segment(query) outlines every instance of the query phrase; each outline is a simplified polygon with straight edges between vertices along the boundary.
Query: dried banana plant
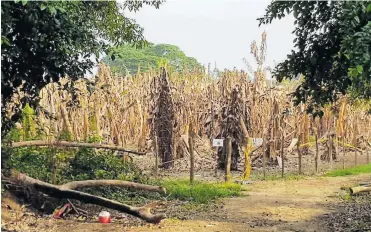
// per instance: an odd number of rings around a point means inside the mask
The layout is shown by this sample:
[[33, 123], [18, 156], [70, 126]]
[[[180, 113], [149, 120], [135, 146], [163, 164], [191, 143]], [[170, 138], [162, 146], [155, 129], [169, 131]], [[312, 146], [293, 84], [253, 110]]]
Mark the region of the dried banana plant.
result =
[[174, 117], [173, 103], [171, 93], [171, 89], [166, 69], [162, 67], [161, 71], [161, 75], [153, 79], [153, 83], [151, 87], [155, 89], [155, 98], [154, 100], [155, 102], [152, 114], [153, 116], [153, 132], [157, 137], [158, 144], [157, 145], [158, 151], [162, 161], [162, 168], [169, 169], [173, 164], [173, 155], [172, 151], [173, 147], [173, 139]]
[[[181, 165], [183, 161], [188, 161], [188, 137], [189, 125], [192, 120], [196, 144], [195, 151], [196, 168], [201, 168], [212, 163], [210, 143], [214, 138], [231, 136], [234, 140], [233, 169], [237, 168], [240, 147], [244, 145], [239, 120], [240, 116], [246, 125], [250, 138], [264, 138], [266, 147], [253, 152], [250, 159], [259, 161], [263, 153], [273, 161], [282, 142], [277, 128], [283, 127], [285, 134], [285, 145], [298, 136], [297, 131], [300, 131], [301, 143], [309, 142], [309, 138], [315, 135], [314, 128], [318, 128], [319, 137], [323, 137], [336, 127], [337, 139], [344, 138], [348, 144], [360, 143], [360, 135], [367, 141], [371, 140], [369, 129], [371, 118], [365, 114], [366, 110], [360, 108], [345, 97], [332, 106], [324, 107], [325, 116], [316, 121], [307, 115], [304, 105], [303, 111], [298, 107], [293, 106], [290, 86], [279, 85], [268, 87], [262, 84], [267, 82], [263, 65], [266, 51], [265, 36], [263, 34], [261, 46], [252, 43], [252, 51], [260, 67], [255, 73], [254, 82], [246, 73], [235, 70], [220, 72], [218, 77], [213, 77], [197, 71], [189, 71], [180, 73], [174, 72], [164, 76], [164, 70], [151, 69], [144, 73], [139, 70], [135, 76], [128, 75], [121, 77], [112, 75], [110, 69], [103, 64], [99, 64], [99, 70], [95, 78], [83, 79], [73, 82], [66, 78], [57, 83], [50, 83], [40, 93], [42, 111], [37, 111], [37, 129], [44, 128], [49, 138], [56, 138], [66, 130], [74, 141], [86, 141], [93, 136], [99, 135], [103, 143], [109, 143], [146, 151], [152, 148], [148, 144], [153, 140], [155, 132], [158, 133], [159, 141], [163, 145], [161, 150], [166, 167]], [[7, 110], [10, 116], [18, 100], [23, 95], [20, 91], [13, 99], [15, 104]], [[223, 166], [223, 151], [219, 150], [218, 155]], [[294, 116], [285, 116], [282, 120], [282, 113], [288, 111]], [[209, 161], [202, 164], [206, 159], [201, 151], [205, 151]], [[182, 160], [172, 162], [173, 158]]]
[[[234, 86], [231, 90], [230, 96], [226, 95], [223, 103], [221, 115], [221, 129], [220, 133], [217, 137], [226, 138], [230, 137], [232, 140], [232, 157], [231, 170], [237, 170], [238, 166], [238, 162], [240, 157], [240, 147], [244, 145], [244, 135], [240, 125], [240, 118], [243, 118], [245, 121], [245, 125], [249, 125], [248, 121], [249, 119], [245, 117], [244, 112], [244, 106], [241, 95], [241, 90], [240, 86]], [[218, 149], [218, 154], [219, 164], [220, 168], [224, 168], [225, 164], [225, 153], [222, 149]]]

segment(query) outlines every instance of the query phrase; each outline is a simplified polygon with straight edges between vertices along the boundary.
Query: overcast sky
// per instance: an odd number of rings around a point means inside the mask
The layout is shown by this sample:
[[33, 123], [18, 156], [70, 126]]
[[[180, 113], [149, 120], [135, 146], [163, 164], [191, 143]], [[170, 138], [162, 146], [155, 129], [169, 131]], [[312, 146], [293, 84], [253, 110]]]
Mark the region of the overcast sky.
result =
[[256, 64], [250, 52], [250, 44], [254, 39], [260, 44], [262, 32], [267, 31], [267, 65], [273, 67], [273, 61], [278, 62], [284, 60], [293, 47], [293, 17], [289, 16], [281, 20], [276, 20], [270, 25], [258, 27], [258, 22], [256, 19], [264, 15], [265, 9], [271, 1], [263, 0], [168, 0], [157, 9], [148, 6], [144, 7], [135, 13], [131, 12], [125, 15], [136, 20], [138, 24], [144, 28], [144, 35], [147, 40], [156, 44], [161, 43], [166, 43], [175, 45], [185, 52], [187, 56], [195, 57], [200, 63], [206, 66], [210, 61], [213, 69], [215, 61], [219, 69], [233, 69], [234, 66], [240, 69], [247, 69], [241, 58], [247, 58], [254, 69]]

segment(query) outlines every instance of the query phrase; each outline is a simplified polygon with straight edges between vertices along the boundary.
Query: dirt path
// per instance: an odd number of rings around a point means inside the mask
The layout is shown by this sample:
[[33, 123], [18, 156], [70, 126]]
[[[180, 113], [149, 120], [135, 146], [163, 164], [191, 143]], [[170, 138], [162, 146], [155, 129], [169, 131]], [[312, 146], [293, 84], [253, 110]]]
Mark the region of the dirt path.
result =
[[44, 220], [31, 223], [26, 231], [51, 231], [68, 232], [72, 231], [81, 232], [96, 231], [100, 232], [113, 231], [141, 232], [146, 231], [155, 231], [172, 232], [189, 231], [214, 232], [218, 231], [223, 232], [231, 231], [235, 232], [242, 231], [326, 231], [326, 229], [321, 227], [316, 217], [330, 212], [329, 207], [336, 204], [340, 199], [339, 197], [345, 193], [339, 189], [343, 186], [350, 186], [360, 182], [371, 181], [371, 174], [358, 176], [325, 178], [326, 177], [308, 178], [299, 180], [273, 181], [262, 181], [256, 182], [247, 187], [247, 196], [230, 199], [225, 200], [225, 206], [223, 209], [196, 216], [194, 220], [183, 220], [167, 219], [158, 225], [148, 225], [129, 228], [119, 223], [103, 224], [87, 222], [81, 222], [69, 220]]
[[358, 182], [371, 180], [371, 175], [359, 175], [361, 176], [326, 178], [312, 178], [299, 180], [256, 182], [251, 186], [249, 186], [248, 196], [226, 200], [225, 212], [220, 216], [221, 220], [201, 220], [179, 221], [169, 220], [158, 226], [136, 228], [132, 231], [212, 231], [321, 231], [325, 231], [317, 221], [316, 217], [329, 212], [328, 206], [339, 201], [339, 195], [344, 194], [339, 188], [343, 186], [350, 186]]

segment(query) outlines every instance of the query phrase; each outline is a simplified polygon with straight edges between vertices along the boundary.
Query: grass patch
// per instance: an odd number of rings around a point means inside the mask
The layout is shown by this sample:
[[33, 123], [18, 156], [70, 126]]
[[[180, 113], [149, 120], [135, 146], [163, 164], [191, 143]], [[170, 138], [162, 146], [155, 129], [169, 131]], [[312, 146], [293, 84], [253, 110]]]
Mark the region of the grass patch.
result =
[[165, 180], [161, 183], [167, 190], [170, 194], [170, 198], [204, 204], [205, 203], [216, 200], [220, 198], [236, 196], [240, 196], [240, 192], [242, 191], [242, 186], [238, 184], [232, 183], [212, 183], [197, 181], [191, 184], [188, 180]]
[[340, 176], [357, 175], [363, 173], [371, 173], [371, 164], [364, 164], [366, 165], [361, 165], [354, 167], [344, 169], [340, 169], [328, 172], [325, 176], [332, 177]]

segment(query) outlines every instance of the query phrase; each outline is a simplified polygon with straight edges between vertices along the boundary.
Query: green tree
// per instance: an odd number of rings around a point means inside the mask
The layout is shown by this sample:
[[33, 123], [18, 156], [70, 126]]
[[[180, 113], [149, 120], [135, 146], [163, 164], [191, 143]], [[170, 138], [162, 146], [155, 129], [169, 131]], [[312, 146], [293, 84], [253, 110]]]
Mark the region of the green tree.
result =
[[277, 66], [273, 72], [274, 76], [281, 82], [285, 78], [293, 78], [299, 74], [304, 74], [304, 80], [294, 93], [297, 105], [302, 101], [310, 103], [309, 111], [320, 108], [326, 103], [335, 101], [339, 95], [350, 92], [352, 96], [362, 98], [369, 98], [371, 94], [371, 63], [370, 59], [371, 49], [371, 3], [364, 1], [355, 2], [341, 1], [274, 1], [267, 7], [265, 16], [258, 19], [259, 25], [271, 23], [273, 19], [280, 19], [292, 13], [295, 18], [295, 28], [293, 32], [296, 36], [294, 42], [296, 50], [291, 52], [284, 61]]
[[110, 56], [106, 56], [103, 60], [106, 64], [110, 66], [112, 70], [120, 75], [125, 75], [128, 71], [131, 74], [136, 74], [138, 70], [138, 65], [140, 65], [140, 71], [147, 71], [151, 68], [156, 68], [160, 62], [166, 61], [167, 64], [176, 71], [181, 72], [185, 69], [189, 71], [193, 71], [195, 69], [201, 70], [202, 68], [201, 64], [194, 58], [186, 56], [178, 47], [174, 45], [164, 44], [157, 44], [159, 45], [150, 44], [149, 46], [141, 49], [138, 49], [130, 45], [124, 45], [117, 48], [116, 50], [119, 55], [119, 57], [113, 60], [112, 60]]
[[98, 58], [103, 53], [107, 53], [114, 57], [116, 53], [115, 47], [126, 43], [130, 43], [140, 47], [147, 44], [143, 36], [143, 29], [131, 19], [125, 17], [121, 12], [125, 9], [137, 11], [145, 4], [155, 6], [157, 9], [162, 2], [157, 0], [147, 1], [126, 1], [120, 4], [113, 1], [30, 1], [24, 0], [20, 1], [1, 1], [1, 41], [2, 65], [1, 69], [2, 123], [2, 133], [10, 128], [11, 124], [19, 119], [21, 106], [12, 118], [5, 117], [5, 109], [19, 86], [26, 96], [20, 100], [22, 105], [28, 102], [33, 109], [38, 104], [38, 92], [51, 81], [57, 82], [62, 77], [67, 75], [74, 79], [83, 77], [86, 72], [92, 69], [94, 63], [91, 59], [92, 55]]

